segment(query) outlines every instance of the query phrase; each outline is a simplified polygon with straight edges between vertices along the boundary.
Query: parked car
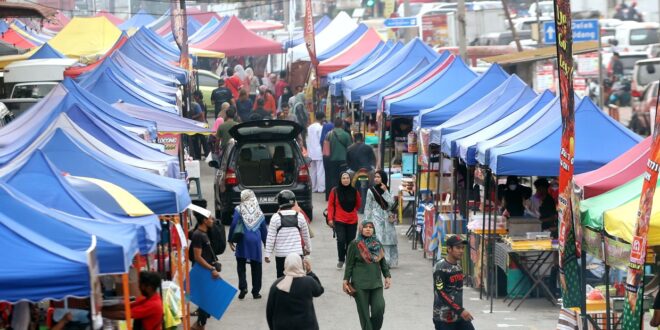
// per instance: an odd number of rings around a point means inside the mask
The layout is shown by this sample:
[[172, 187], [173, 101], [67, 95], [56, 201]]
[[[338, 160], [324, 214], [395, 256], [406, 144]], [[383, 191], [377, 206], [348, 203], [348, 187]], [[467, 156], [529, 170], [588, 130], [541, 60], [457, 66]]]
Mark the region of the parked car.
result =
[[[504, 32], [495, 32], [489, 33], [479, 36], [478, 45], [484, 46], [499, 45], [508, 45], [514, 42], [513, 37], [511, 31], [506, 31]], [[531, 31], [517, 31], [517, 35], [520, 41], [526, 40], [531, 38]]]
[[0, 99], [0, 103], [4, 104], [11, 113], [13, 118], [20, 116], [24, 112], [30, 108], [39, 101], [39, 99], [33, 98], [12, 98], [10, 99]]
[[659, 32], [660, 24], [653, 22], [645, 22], [643, 23], [631, 21], [625, 21], [616, 27], [615, 38], [617, 42], [617, 48], [620, 52], [627, 51], [633, 52], [637, 51], [641, 52], [646, 51], [646, 48], [651, 44], [660, 43], [660, 37]]
[[199, 90], [202, 91], [204, 99], [204, 103], [206, 106], [208, 111], [213, 111], [213, 105], [211, 101], [211, 97], [212, 91], [218, 87], [218, 80], [220, 77], [213, 73], [209, 71], [203, 70], [197, 70], [197, 73]]
[[[538, 16], [542, 16], [554, 18], [554, 2], [552, 1], [538, 1], [538, 2], [531, 3], [529, 8], [528, 13], [530, 17], [536, 17], [538, 11], [540, 15]], [[538, 8], [537, 6], [538, 3]]]
[[56, 82], [33, 82], [31, 83], [21, 83], [14, 85], [11, 93], [10, 98], [32, 98], [39, 99], [45, 97], [54, 87], [59, 84]]
[[660, 80], [660, 58], [654, 58], [637, 61], [634, 65], [632, 75], [632, 97], [641, 97], [644, 91], [648, 85], [654, 81]]
[[651, 135], [654, 124], [656, 106], [658, 101], [658, 86], [659, 82], [657, 80], [647, 85], [640, 99], [640, 101], [635, 103], [633, 107], [633, 114], [629, 124], [630, 129], [641, 135]]
[[262, 210], [268, 219], [278, 210], [276, 195], [281, 191], [285, 189], [291, 190], [296, 196], [299, 205], [311, 219], [312, 215], [312, 202], [311, 185], [308, 167], [308, 161], [303, 157], [301, 149], [297, 142], [296, 137], [302, 132], [303, 127], [293, 121], [279, 120], [261, 120], [242, 123], [232, 128], [229, 133], [233, 138], [224, 148], [219, 164], [212, 161], [211, 165], [217, 168], [214, 185], [216, 218], [221, 219], [224, 224], [230, 224], [234, 209], [240, 202], [240, 192], [245, 189], [252, 189], [256, 195]]

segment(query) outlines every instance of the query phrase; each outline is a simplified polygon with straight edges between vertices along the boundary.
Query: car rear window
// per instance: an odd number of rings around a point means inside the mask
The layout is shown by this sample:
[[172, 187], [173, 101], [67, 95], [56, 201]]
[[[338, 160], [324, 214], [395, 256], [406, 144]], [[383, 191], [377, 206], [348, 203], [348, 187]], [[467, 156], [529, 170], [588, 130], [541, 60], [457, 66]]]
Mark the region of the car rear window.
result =
[[640, 64], [637, 73], [637, 82], [641, 85], [646, 85], [656, 80], [660, 80], [660, 62], [653, 62], [651, 63]]
[[621, 61], [625, 70], [629, 71], [633, 69], [635, 64], [637, 61], [647, 59], [647, 55], [621, 55], [620, 58]]
[[297, 171], [293, 148], [291, 144], [287, 142], [275, 142], [271, 143], [247, 143], [242, 145], [237, 153], [236, 166], [238, 170], [240, 182], [243, 186], [248, 187], [282, 185], [291, 185], [295, 178]]
[[630, 45], [646, 45], [656, 43], [660, 42], [659, 41], [658, 29], [650, 28], [641, 28], [637, 29], [630, 29]]

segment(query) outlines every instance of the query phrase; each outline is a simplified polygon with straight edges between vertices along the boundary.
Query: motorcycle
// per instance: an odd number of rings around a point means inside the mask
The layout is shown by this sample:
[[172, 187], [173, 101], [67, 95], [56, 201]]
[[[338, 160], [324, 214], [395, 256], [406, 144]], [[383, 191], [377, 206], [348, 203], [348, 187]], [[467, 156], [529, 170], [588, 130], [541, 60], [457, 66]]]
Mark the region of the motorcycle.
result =
[[631, 106], [631, 99], [632, 101], [631, 92], [631, 82], [629, 78], [622, 78], [614, 83], [608, 100], [608, 106], [620, 107], [625, 106]]

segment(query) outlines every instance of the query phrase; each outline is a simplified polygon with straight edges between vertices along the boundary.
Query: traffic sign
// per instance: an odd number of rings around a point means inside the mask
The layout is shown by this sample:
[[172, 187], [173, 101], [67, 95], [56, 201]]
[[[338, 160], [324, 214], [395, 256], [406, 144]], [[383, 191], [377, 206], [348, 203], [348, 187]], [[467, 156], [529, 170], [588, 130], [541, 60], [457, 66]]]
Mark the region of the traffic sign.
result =
[[[572, 26], [573, 42], [597, 41], [599, 37], [599, 25], [597, 19], [587, 19], [585, 20], [576, 20], [572, 21]], [[555, 21], [548, 21], [543, 23], [543, 40], [545, 44], [554, 44], [556, 41]]]
[[418, 26], [418, 21], [417, 17], [397, 17], [395, 18], [389, 18], [384, 20], [384, 23], [385, 27], [392, 28], [397, 28], [414, 27]]

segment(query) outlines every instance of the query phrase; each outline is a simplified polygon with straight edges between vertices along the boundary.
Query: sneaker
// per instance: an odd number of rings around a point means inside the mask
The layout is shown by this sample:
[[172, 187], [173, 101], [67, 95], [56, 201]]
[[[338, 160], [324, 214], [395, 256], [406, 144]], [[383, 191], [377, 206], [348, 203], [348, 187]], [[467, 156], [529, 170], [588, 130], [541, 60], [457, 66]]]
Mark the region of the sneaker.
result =
[[240, 300], [244, 299], [247, 293], [247, 290], [243, 291], [241, 291], [238, 297]]
[[338, 270], [341, 270], [343, 268], [344, 262], [338, 262], [336, 266]]
[[263, 297], [258, 293], [253, 293], [252, 296], [253, 294], [253, 299], [260, 299]]

